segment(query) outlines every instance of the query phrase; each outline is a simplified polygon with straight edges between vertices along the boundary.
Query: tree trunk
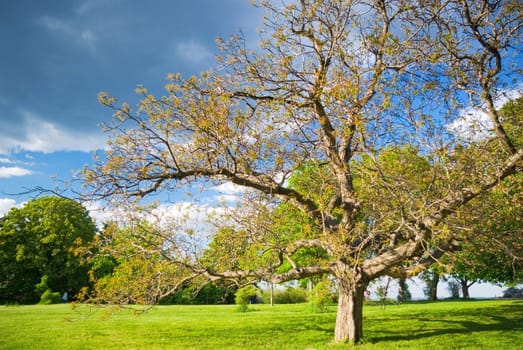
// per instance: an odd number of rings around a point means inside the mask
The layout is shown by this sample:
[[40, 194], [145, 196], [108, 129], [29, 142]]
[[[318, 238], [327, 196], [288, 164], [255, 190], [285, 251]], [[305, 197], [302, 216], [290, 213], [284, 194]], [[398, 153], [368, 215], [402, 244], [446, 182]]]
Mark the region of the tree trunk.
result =
[[363, 335], [363, 318], [362, 313], [363, 309], [364, 295], [367, 284], [362, 281], [354, 281], [354, 279], [342, 278], [338, 278], [339, 290], [338, 306], [335, 330], [335, 341], [338, 342], [347, 341], [354, 344], [360, 341]]
[[437, 288], [439, 283], [440, 277], [439, 273], [434, 272], [434, 273], [430, 282], [430, 300], [432, 301], [436, 301], [438, 300], [437, 293]]
[[270, 306], [272, 307], [274, 305], [273, 302], [274, 286], [274, 285], [271, 281], [270, 286]]
[[403, 303], [405, 300], [405, 291], [407, 287], [406, 282], [406, 277], [400, 277], [398, 281], [398, 292], [397, 299], [398, 303]]
[[460, 279], [461, 287], [462, 289], [463, 299], [468, 299], [470, 298], [469, 289], [469, 287], [473, 284], [469, 284], [467, 279]]

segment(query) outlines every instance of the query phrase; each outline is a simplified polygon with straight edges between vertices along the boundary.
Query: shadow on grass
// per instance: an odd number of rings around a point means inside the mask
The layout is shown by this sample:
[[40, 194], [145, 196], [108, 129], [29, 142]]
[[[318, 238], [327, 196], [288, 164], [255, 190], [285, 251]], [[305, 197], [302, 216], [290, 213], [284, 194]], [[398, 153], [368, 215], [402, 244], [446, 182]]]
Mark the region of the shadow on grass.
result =
[[[473, 309], [448, 310], [448, 312], [439, 311], [426, 315], [414, 314], [409, 316], [409, 323], [414, 325], [409, 332], [400, 332], [388, 331], [394, 327], [388, 327], [366, 330], [366, 338], [370, 343], [407, 340], [414, 340], [436, 336], [445, 335], [469, 334], [480, 332], [505, 331], [523, 331], [523, 300], [509, 305], [490, 307], [479, 307], [476, 314]], [[366, 321], [378, 324], [382, 323], [401, 322], [401, 318], [392, 319], [390, 318], [373, 318]], [[477, 321], [473, 319], [477, 316]]]

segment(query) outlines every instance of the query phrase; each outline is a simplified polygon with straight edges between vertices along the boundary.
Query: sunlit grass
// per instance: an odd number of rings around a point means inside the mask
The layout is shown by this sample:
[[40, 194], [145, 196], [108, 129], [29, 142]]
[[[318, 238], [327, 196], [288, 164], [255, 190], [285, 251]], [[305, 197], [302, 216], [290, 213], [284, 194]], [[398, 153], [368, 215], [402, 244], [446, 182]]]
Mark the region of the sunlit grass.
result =
[[[348, 345], [332, 345], [335, 316], [335, 310], [325, 313], [314, 313], [309, 305], [256, 305], [248, 313], [238, 313], [235, 306], [159, 306], [144, 314], [137, 315], [127, 310], [109, 315], [106, 309], [89, 309], [86, 305], [74, 310], [68, 305], [34, 306], [0, 306], [0, 349], [231, 349], [342, 349]], [[523, 342], [523, 301], [492, 300], [488, 301], [421, 303], [389, 306], [385, 309], [375, 306], [365, 306], [364, 311], [364, 340], [360, 349], [520, 349]]]

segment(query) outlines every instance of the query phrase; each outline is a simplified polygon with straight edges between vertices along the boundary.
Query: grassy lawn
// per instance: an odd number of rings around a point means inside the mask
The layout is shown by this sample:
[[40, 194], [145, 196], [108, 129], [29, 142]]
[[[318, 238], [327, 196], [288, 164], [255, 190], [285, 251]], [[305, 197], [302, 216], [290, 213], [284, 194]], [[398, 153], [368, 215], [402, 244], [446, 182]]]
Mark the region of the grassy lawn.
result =
[[[76, 311], [68, 305], [34, 306], [0, 306], [0, 349], [170, 349], [344, 349], [348, 345], [332, 345], [335, 312], [313, 313], [307, 304], [297, 305], [279, 305], [272, 307], [265, 305], [255, 305], [252, 312], [242, 313], [235, 312], [235, 306], [158, 306], [147, 313], [137, 316], [129, 311], [118, 312], [109, 317], [106, 311], [82, 306]], [[357, 349], [521, 349], [523, 342], [523, 300], [489, 300], [487, 301], [417, 303], [393, 306], [382, 309], [378, 306], [365, 306], [364, 311], [364, 343]]]

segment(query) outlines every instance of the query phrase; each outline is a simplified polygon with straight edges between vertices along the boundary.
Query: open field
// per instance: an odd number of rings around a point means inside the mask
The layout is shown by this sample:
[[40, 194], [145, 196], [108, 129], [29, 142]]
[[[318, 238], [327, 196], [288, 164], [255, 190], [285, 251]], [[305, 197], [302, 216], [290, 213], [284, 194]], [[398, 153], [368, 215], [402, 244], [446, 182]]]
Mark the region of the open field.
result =
[[[252, 312], [238, 313], [233, 306], [159, 306], [138, 317], [129, 311], [119, 312], [108, 317], [107, 311], [82, 306], [75, 312], [70, 305], [32, 306], [0, 306], [0, 349], [182, 349], [344, 349], [348, 345], [332, 345], [335, 312], [313, 313], [308, 304], [295, 305], [255, 305]], [[485, 300], [464, 302], [455, 301], [432, 303], [417, 303], [393, 306], [382, 309], [378, 306], [365, 306], [364, 311], [364, 343], [357, 349], [521, 349], [523, 342], [523, 300]]]

